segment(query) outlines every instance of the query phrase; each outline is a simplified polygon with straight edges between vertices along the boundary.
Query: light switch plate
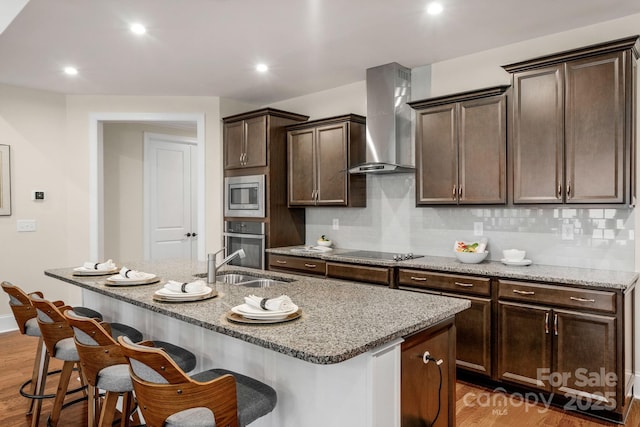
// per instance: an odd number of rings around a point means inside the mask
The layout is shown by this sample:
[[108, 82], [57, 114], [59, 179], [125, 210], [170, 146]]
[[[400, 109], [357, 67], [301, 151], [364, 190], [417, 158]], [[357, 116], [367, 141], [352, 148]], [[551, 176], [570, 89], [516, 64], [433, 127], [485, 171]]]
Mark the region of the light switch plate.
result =
[[332, 224], [332, 229], [335, 230], [339, 230], [339, 220], [338, 218], [334, 218]]
[[37, 220], [28, 220], [24, 219], [26, 220], [17, 220], [16, 223], [16, 227], [18, 232], [35, 232], [37, 228], [36, 221]]

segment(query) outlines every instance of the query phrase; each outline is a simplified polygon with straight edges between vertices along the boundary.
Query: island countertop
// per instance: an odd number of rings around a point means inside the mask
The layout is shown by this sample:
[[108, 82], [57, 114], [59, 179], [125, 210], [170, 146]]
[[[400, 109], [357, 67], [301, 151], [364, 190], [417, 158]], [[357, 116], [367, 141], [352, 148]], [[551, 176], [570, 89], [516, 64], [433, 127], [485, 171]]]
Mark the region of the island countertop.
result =
[[293, 246], [289, 247], [273, 248], [265, 250], [269, 253], [321, 259], [328, 261], [403, 268], [409, 268], [449, 273], [468, 274], [507, 279], [526, 280], [545, 282], [552, 282], [560, 284], [624, 290], [632, 286], [638, 279], [639, 275], [635, 272], [543, 265], [534, 263], [528, 266], [508, 266], [496, 261], [486, 261], [476, 264], [465, 264], [452, 257], [427, 256], [403, 261], [394, 261], [360, 258], [349, 255], [352, 249], [336, 249], [326, 252], [319, 252], [307, 251], [304, 246]]
[[[46, 275], [80, 287], [95, 292], [223, 334], [315, 364], [331, 364], [341, 362], [418, 331], [425, 329], [470, 307], [469, 300], [395, 290], [380, 286], [226, 266], [218, 272], [237, 272], [293, 281], [264, 288], [250, 288], [218, 282], [212, 286], [220, 294], [215, 298], [200, 302], [178, 303], [164, 303], [153, 300], [152, 295], [169, 280], [188, 282], [195, 280], [195, 275], [206, 272], [206, 262], [164, 261], [153, 263], [126, 263], [127, 268], [155, 274], [161, 278], [160, 283], [137, 286], [108, 286], [106, 280], [110, 276], [90, 277], [73, 276], [73, 268], [47, 269]], [[231, 307], [244, 303], [244, 297], [252, 294], [264, 297], [275, 297], [286, 294], [302, 309], [302, 317], [293, 321], [270, 325], [244, 325], [231, 322], [225, 318]]]

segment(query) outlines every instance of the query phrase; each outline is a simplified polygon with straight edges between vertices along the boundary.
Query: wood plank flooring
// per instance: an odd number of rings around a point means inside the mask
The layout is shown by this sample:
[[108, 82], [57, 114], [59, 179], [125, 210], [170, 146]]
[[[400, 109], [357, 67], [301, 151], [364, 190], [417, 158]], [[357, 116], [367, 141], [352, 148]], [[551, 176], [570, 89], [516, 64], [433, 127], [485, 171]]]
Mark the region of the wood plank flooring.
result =
[[[456, 388], [456, 407], [457, 427], [530, 427], [537, 426], [588, 427], [617, 426], [615, 424], [570, 414], [554, 408], [547, 409], [543, 406], [527, 404], [498, 393], [459, 381]], [[19, 387], [31, 374], [37, 339], [23, 336], [18, 331], [0, 334], [0, 427], [30, 427], [31, 417], [25, 415], [29, 402], [17, 392]], [[63, 410], [59, 427], [86, 427], [86, 403], [80, 403]], [[625, 427], [640, 427], [640, 401], [635, 401]], [[51, 409], [52, 400], [44, 400], [39, 426], [44, 426]], [[57, 385], [58, 375], [49, 376], [47, 391], [53, 394]], [[51, 360], [50, 369], [61, 368], [61, 363]], [[76, 394], [68, 396], [68, 401], [80, 395]]]

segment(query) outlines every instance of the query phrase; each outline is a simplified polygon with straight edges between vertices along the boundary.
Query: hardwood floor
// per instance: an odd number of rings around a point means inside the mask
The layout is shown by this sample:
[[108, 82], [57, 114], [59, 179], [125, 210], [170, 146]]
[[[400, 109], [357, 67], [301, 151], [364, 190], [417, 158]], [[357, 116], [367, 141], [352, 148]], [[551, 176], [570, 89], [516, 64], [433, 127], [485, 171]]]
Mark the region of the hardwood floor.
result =
[[[457, 427], [490, 427], [499, 426], [509, 427], [550, 426], [585, 427], [616, 426], [616, 424], [570, 414], [554, 408], [547, 409], [542, 405], [526, 404], [515, 398], [465, 383], [459, 381], [456, 388], [456, 407]], [[18, 388], [31, 374], [37, 339], [23, 336], [18, 331], [0, 334], [0, 365], [2, 369], [0, 376], [0, 427], [30, 427], [31, 417], [25, 415], [29, 403], [27, 399], [19, 395]], [[59, 427], [86, 427], [86, 406], [84, 402], [63, 409]], [[634, 427], [640, 426], [640, 401], [635, 401], [625, 426]], [[53, 401], [49, 399], [44, 401], [39, 425], [45, 426]], [[57, 385], [58, 375], [49, 376], [47, 391], [53, 394]], [[52, 359], [50, 369], [58, 369], [62, 364]], [[69, 401], [77, 398], [79, 393], [66, 397]]]

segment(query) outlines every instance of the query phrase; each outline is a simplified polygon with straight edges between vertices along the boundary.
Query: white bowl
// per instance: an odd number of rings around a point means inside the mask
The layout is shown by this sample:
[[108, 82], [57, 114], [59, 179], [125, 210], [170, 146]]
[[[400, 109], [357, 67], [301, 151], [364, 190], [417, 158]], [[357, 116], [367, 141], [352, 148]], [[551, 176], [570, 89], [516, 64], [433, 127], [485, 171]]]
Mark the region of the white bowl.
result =
[[332, 241], [330, 240], [317, 240], [317, 244], [318, 246], [331, 247], [332, 243]]
[[489, 253], [488, 251], [480, 252], [462, 252], [454, 251], [456, 257], [460, 262], [474, 264], [482, 262], [488, 255]]
[[503, 256], [507, 261], [516, 262], [524, 260], [527, 251], [515, 249], [505, 249], [507, 250], [503, 250]]

